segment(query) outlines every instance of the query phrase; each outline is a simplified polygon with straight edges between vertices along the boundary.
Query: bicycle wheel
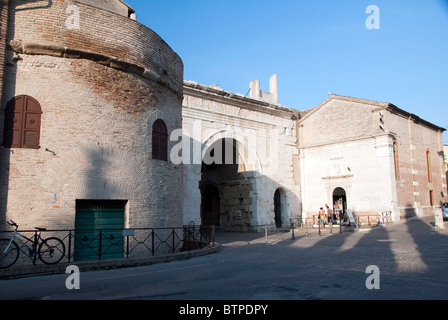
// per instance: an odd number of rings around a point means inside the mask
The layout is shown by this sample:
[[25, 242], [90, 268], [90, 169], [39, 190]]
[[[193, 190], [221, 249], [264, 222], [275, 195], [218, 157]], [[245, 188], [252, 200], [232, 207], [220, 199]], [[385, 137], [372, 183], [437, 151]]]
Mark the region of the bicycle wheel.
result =
[[18, 246], [13, 240], [11, 243], [11, 239], [0, 239], [0, 269], [1, 269], [7, 268], [13, 265], [18, 259], [20, 251]]
[[58, 238], [54, 237], [49, 237], [51, 238], [44, 239], [39, 246], [38, 253], [40, 259], [46, 264], [55, 264], [61, 261], [65, 255], [65, 246], [62, 240]]

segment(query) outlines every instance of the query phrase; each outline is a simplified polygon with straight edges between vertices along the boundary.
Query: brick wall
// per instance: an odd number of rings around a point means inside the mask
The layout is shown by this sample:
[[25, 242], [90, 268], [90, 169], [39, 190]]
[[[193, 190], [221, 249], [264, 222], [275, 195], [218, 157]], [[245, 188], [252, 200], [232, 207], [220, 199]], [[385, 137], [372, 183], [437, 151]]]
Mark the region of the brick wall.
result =
[[[174, 83], [177, 88], [182, 88], [183, 76], [183, 65], [181, 60], [164, 41], [161, 37], [145, 26], [131, 19], [106, 11], [101, 10], [78, 2], [57, 0], [51, 2], [51, 6], [39, 8], [36, 3], [25, 0], [16, 0], [12, 2], [17, 11], [11, 18], [15, 27], [14, 34], [14, 39], [21, 40], [25, 43], [29, 42], [53, 45], [61, 45], [65, 47], [80, 49], [113, 57], [144, 67], [156, 73], [166, 80]], [[66, 10], [71, 4], [79, 8], [79, 29], [70, 29], [65, 26], [73, 13]]]
[[[428, 214], [433, 214], [433, 209], [431, 205], [438, 206], [443, 202], [443, 187], [446, 183], [445, 173], [443, 167], [442, 136], [442, 132], [433, 126], [429, 126], [419, 120], [414, 116], [408, 116], [395, 113], [390, 113], [386, 124], [393, 133], [397, 145], [398, 157], [397, 161], [398, 165], [398, 174], [396, 177], [398, 207], [400, 208], [400, 216], [403, 218], [417, 215]], [[430, 198], [430, 191], [432, 191], [432, 201]], [[429, 159], [426, 156], [428, 151]]]
[[444, 165], [446, 176], [444, 187], [444, 191], [445, 195], [444, 201], [447, 201], [448, 199], [448, 145], [444, 145], [443, 147], [444, 153]]
[[[52, 228], [74, 228], [76, 199], [93, 199], [128, 200], [124, 221], [128, 227], [170, 227], [182, 225], [182, 168], [169, 162], [152, 159], [152, 125], [156, 119], [164, 119], [169, 132], [181, 127], [181, 91], [175, 89], [176, 84], [182, 84], [182, 62], [163, 40], [147, 28], [127, 18], [80, 4], [81, 30], [69, 30], [65, 28], [65, 9], [72, 1], [53, 1], [49, 7], [31, 8], [34, 4], [13, 0], [15, 11], [10, 12], [9, 40], [21, 42], [20, 59], [13, 65], [7, 67], [5, 73], [3, 110], [8, 101], [17, 95], [29, 95], [40, 103], [42, 110], [40, 149], [1, 148], [0, 153], [1, 164], [0, 183], [2, 213], [0, 223], [3, 227], [5, 218], [16, 220], [22, 228], [32, 228], [38, 224]], [[110, 55], [128, 63], [137, 65], [160, 76], [164, 80], [153, 81], [134, 72], [128, 72], [96, 60], [96, 54]], [[91, 52], [91, 57], [57, 56], [58, 46]], [[41, 45], [38, 51], [26, 50], [26, 43], [51, 44], [47, 53]]]
[[380, 107], [381, 103], [375, 104], [366, 102], [365, 100], [334, 95], [323, 103], [313, 111], [311, 111], [306, 119], [306, 125], [303, 129], [303, 133], [300, 138], [303, 145], [307, 146], [332, 143], [332, 142], [348, 140], [368, 135], [381, 133], [377, 124], [378, 120], [378, 113], [373, 112], [374, 109]]
[[7, 0], [2, 0], [4, 1], [0, 1], [0, 102], [1, 104], [2, 91], [3, 75], [5, 59], [6, 41], [6, 37], [8, 22], [8, 11], [9, 1]]

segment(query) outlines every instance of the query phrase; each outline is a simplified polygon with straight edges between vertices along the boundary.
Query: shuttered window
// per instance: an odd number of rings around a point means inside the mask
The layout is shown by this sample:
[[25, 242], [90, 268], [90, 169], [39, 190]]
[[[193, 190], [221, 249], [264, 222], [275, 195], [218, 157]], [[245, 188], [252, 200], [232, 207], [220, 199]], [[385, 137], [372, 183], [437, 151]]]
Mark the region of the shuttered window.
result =
[[14, 98], [8, 103], [5, 112], [4, 134], [3, 143], [3, 147], [18, 148], [39, 148], [41, 120], [41, 115], [42, 113], [40, 105], [36, 100], [28, 96], [22, 95]]
[[163, 120], [159, 119], [154, 122], [152, 130], [152, 158], [154, 159], [166, 161], [168, 160], [168, 137], [167, 128]]

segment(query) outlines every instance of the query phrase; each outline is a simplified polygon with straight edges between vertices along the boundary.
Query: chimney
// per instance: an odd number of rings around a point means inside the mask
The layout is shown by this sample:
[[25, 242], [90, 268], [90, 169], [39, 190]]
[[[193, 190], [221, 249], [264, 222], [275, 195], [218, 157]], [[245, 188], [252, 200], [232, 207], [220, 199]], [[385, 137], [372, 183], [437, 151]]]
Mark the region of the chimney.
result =
[[273, 74], [269, 81], [270, 92], [273, 96], [274, 102], [275, 104], [279, 104], [278, 89], [278, 87], [277, 74]]
[[250, 97], [253, 98], [257, 99], [261, 98], [260, 85], [260, 81], [258, 80], [254, 80], [250, 82]]

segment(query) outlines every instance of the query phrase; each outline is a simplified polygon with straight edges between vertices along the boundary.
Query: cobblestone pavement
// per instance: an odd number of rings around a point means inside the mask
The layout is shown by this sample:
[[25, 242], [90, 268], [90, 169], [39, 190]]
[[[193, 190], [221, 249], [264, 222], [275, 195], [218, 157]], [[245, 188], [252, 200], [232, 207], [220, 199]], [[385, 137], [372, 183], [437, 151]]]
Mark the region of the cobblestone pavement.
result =
[[[331, 234], [326, 229], [320, 237], [315, 230], [307, 236], [303, 230], [296, 229], [294, 241], [290, 232], [268, 234], [267, 243], [264, 234], [217, 232], [217, 239], [222, 249], [216, 253], [188, 260], [123, 269], [80, 272], [80, 290], [69, 290], [64, 286], [68, 275], [55, 275], [0, 281], [0, 299], [121, 299], [144, 300], [154, 299], [165, 300], [297, 300], [322, 299], [326, 300], [379, 299], [448, 299], [448, 227], [444, 230], [434, 230], [434, 217], [425, 217], [421, 219], [414, 219], [368, 230]], [[379, 267], [379, 289], [367, 289], [366, 280], [371, 274], [365, 271], [370, 264]]]

